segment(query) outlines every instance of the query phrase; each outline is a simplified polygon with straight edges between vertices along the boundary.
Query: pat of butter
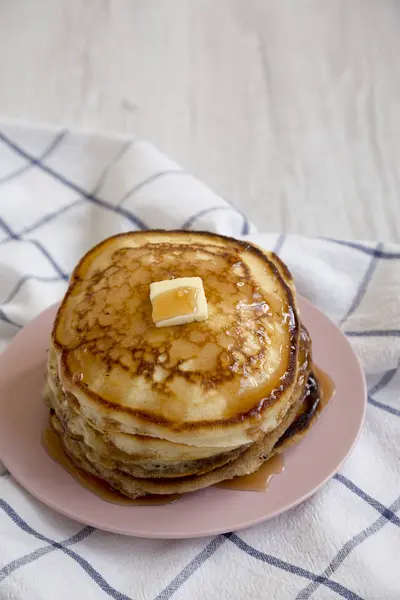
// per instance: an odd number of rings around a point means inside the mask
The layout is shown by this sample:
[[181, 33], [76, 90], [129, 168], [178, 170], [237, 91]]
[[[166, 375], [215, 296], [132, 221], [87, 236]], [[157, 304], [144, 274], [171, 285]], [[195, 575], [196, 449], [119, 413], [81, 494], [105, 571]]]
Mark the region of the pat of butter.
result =
[[204, 291], [202, 279], [199, 277], [187, 277], [150, 283], [150, 298], [152, 305], [152, 317], [154, 322], [157, 327], [161, 327], [179, 325], [196, 321], [202, 321], [206, 320], [208, 316], [207, 303]]

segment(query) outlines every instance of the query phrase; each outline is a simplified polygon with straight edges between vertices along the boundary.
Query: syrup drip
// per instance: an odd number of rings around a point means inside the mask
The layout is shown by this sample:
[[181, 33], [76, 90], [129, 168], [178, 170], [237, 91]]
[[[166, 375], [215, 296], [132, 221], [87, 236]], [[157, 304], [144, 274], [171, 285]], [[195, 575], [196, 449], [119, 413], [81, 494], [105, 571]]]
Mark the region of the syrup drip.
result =
[[173, 503], [180, 499], [181, 494], [161, 495], [153, 495], [142, 498], [134, 499], [129, 498], [108, 486], [105, 482], [75, 466], [65, 452], [58, 434], [49, 426], [44, 432], [42, 438], [42, 443], [47, 453], [57, 462], [84, 487], [94, 494], [98, 496], [103, 500], [110, 503], [126, 506], [153, 506]]
[[255, 472], [249, 475], [239, 476], [229, 480], [223, 481], [215, 486], [224, 489], [248, 491], [265, 492], [268, 488], [271, 478], [283, 472], [284, 468], [284, 460], [282, 454], [277, 454], [268, 460]]
[[315, 365], [313, 365], [313, 370], [314, 372], [320, 387], [320, 400], [318, 408], [318, 412], [321, 413], [333, 397], [335, 394], [336, 389], [333, 381], [329, 375], [324, 371]]
[[[249, 475], [234, 477], [233, 479], [224, 481], [214, 486], [225, 489], [264, 492], [268, 489], [269, 484], [273, 476], [282, 473], [284, 469], [284, 458], [282, 454], [276, 454], [261, 466], [259, 470]], [[319, 385], [319, 399], [317, 407], [314, 414], [319, 417], [335, 393], [335, 387], [331, 377], [317, 366], [313, 365], [313, 371], [317, 380]], [[318, 389], [318, 387], [311, 387], [313, 395]], [[308, 399], [313, 402], [312, 396]], [[318, 397], [314, 399], [317, 401]]]

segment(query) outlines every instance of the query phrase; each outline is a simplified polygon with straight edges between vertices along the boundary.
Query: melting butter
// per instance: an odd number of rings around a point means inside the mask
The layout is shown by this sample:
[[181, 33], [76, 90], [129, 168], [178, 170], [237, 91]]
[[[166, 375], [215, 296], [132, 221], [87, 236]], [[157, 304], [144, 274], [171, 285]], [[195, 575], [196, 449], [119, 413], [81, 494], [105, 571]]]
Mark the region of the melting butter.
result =
[[198, 291], [194, 288], [185, 287], [181, 287], [163, 292], [155, 297], [153, 301], [153, 310], [152, 315], [154, 323], [190, 314], [197, 312], [197, 304], [196, 299]]
[[150, 284], [150, 298], [152, 305], [152, 317], [156, 327], [173, 326], [198, 321], [206, 320], [208, 316], [207, 303], [204, 291], [202, 279], [199, 277], [190, 277], [186, 278], [179, 278], [157, 282]]

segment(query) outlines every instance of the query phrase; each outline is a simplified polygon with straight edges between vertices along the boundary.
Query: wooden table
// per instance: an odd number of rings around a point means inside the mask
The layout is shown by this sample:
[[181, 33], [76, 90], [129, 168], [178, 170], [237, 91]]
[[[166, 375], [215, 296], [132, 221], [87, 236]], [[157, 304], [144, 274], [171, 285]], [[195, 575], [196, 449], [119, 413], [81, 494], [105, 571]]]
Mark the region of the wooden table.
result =
[[0, 117], [88, 130], [116, 131], [145, 137], [243, 210], [252, 218], [260, 229], [349, 238], [400, 241], [400, 3], [392, 0], [59, 0], [0, 0]]

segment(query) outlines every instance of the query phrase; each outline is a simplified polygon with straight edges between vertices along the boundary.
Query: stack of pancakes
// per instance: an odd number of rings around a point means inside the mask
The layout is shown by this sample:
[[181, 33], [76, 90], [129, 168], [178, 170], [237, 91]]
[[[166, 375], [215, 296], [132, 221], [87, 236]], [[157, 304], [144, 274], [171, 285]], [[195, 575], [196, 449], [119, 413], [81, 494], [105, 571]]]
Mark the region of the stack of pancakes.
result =
[[[104, 241], [89, 252], [76, 267], [54, 324], [47, 368], [45, 396], [50, 409], [52, 425], [61, 438], [65, 450], [75, 465], [107, 482], [109, 486], [132, 498], [156, 494], [172, 494], [193, 491], [238, 476], [254, 472], [267, 460], [306, 432], [318, 406], [319, 386], [312, 374], [311, 341], [299, 318], [293, 281], [288, 269], [277, 256], [247, 243], [209, 233], [150, 231], [123, 234]], [[202, 277], [208, 308], [208, 317], [205, 321], [158, 328], [153, 324], [149, 290], [151, 282], [194, 276]]]

